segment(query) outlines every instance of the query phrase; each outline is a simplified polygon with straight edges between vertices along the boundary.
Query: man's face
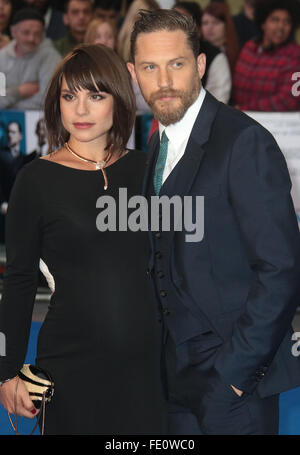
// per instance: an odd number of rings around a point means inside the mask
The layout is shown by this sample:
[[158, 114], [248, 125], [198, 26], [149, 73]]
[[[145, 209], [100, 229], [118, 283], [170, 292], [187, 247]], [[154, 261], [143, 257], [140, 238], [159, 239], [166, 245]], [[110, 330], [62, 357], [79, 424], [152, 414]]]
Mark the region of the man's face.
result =
[[184, 115], [187, 110], [194, 102], [198, 96], [201, 86], [201, 79], [205, 71], [206, 58], [204, 54], [200, 54], [196, 60], [185, 34], [181, 29], [176, 31], [160, 31], [140, 34], [137, 38], [136, 45], [135, 61], [134, 65], [128, 62], [128, 68], [135, 82], [139, 84], [142, 93], [146, 101], [151, 108], [155, 117], [165, 126], [178, 122]]
[[90, 1], [80, 0], [73, 0], [69, 3], [67, 12], [63, 15], [65, 25], [69, 27], [70, 31], [74, 33], [84, 34], [92, 18], [92, 7]]
[[265, 47], [270, 46], [278, 46], [284, 43], [289, 38], [292, 28], [292, 23], [290, 15], [288, 11], [284, 10], [274, 10], [267, 18], [262, 26], [263, 34], [263, 44]]
[[8, 137], [8, 143], [9, 147], [12, 147], [16, 145], [21, 141], [22, 137], [22, 135], [19, 129], [19, 127], [17, 123], [13, 122], [9, 124], [7, 129]]
[[102, 18], [106, 20], [114, 21], [116, 23], [118, 19], [119, 15], [119, 12], [113, 9], [111, 9], [107, 10], [100, 7], [96, 7], [94, 11], [94, 17], [97, 17]]
[[39, 146], [41, 146], [45, 144], [47, 135], [46, 127], [44, 119], [40, 119], [42, 120], [39, 120], [36, 126], [36, 134], [38, 138], [38, 142]]
[[16, 42], [17, 48], [20, 55], [25, 55], [31, 52], [35, 51], [40, 44], [43, 38], [43, 25], [39, 20], [25, 20], [11, 27], [12, 35]]

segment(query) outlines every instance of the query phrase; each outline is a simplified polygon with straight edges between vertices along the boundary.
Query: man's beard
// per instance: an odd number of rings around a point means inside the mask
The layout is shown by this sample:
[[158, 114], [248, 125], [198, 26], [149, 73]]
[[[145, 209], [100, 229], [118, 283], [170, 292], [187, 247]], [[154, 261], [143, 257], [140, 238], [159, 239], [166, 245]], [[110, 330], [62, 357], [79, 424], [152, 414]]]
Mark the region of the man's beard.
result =
[[[192, 87], [189, 91], [168, 89], [162, 89], [152, 94], [147, 101], [152, 111], [154, 116], [162, 125], [167, 126], [176, 123], [182, 119], [188, 109], [196, 100], [200, 90], [201, 85], [198, 74], [193, 81]], [[176, 109], [172, 108], [172, 103], [165, 102], [161, 101], [163, 107], [157, 107], [157, 100], [163, 97], [178, 97], [181, 101], [180, 105]]]

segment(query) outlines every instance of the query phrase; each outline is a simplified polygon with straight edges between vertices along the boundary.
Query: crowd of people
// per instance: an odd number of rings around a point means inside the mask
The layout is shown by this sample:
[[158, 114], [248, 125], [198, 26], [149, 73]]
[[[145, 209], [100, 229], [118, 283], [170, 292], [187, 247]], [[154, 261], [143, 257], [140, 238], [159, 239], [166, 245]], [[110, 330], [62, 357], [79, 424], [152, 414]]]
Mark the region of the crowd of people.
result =
[[[135, 0], [128, 4], [109, 1], [67, 0], [61, 13], [44, 0], [24, 2], [12, 16], [10, 32], [0, 52], [0, 71], [7, 75], [7, 96], [1, 97], [2, 108], [36, 109], [44, 104], [44, 122], [35, 129], [39, 139], [36, 155], [40, 155], [47, 129], [49, 152], [25, 165], [18, 173], [10, 196], [6, 218], [6, 260], [0, 311], [0, 333], [5, 336], [5, 354], [0, 356], [0, 401], [9, 414], [33, 418], [42, 414], [19, 375], [25, 358], [39, 276], [40, 259], [47, 267], [52, 280], [50, 304], [38, 336], [35, 366], [50, 373], [54, 381], [54, 395], [39, 423], [44, 434], [166, 435], [237, 434], [279, 434], [279, 394], [300, 385], [300, 357], [291, 351], [292, 321], [299, 303], [300, 243], [298, 222], [290, 193], [291, 183], [286, 161], [271, 133], [240, 110], [298, 111], [300, 99], [292, 89], [293, 75], [300, 70], [300, 48], [293, 39], [299, 17], [298, 0], [246, 0], [244, 12], [233, 19], [225, 3], [213, 1], [202, 11], [195, 2], [180, 2], [161, 10], [155, 0]], [[138, 110], [143, 105], [156, 118], [147, 154], [127, 146]], [[15, 159], [19, 157], [23, 128], [13, 121], [9, 125], [8, 153]], [[50, 26], [55, 15], [65, 29], [59, 37]], [[92, 392], [92, 399], [86, 400], [86, 389]]]
[[[292, 89], [294, 82], [293, 75], [300, 71], [300, 47], [295, 40], [295, 32], [300, 22], [300, 2], [296, 0], [244, 0], [243, 11], [233, 16], [226, 2], [211, 0], [203, 10], [197, 1], [176, 1], [172, 8], [183, 14], [193, 18], [197, 26], [201, 52], [206, 55], [206, 70], [202, 79], [203, 87], [220, 101], [245, 111], [287, 112], [300, 110], [300, 99]], [[57, 65], [75, 46], [82, 44], [101, 44], [114, 50], [126, 63], [130, 61], [130, 36], [139, 10], [155, 10], [161, 8], [157, 0], [67, 0], [63, 3], [46, 0], [0, 0], [0, 72], [5, 75], [5, 96], [0, 96], [0, 109], [28, 111], [33, 110], [43, 110], [46, 89]], [[36, 153], [24, 158], [20, 149], [18, 156], [11, 156], [7, 153], [1, 153], [2, 181], [0, 187], [0, 213], [5, 214], [10, 191], [17, 172], [23, 164], [35, 157]], [[139, 86], [132, 81], [132, 85], [135, 95], [137, 112], [151, 114], [151, 110], [141, 93]], [[8, 131], [2, 128], [1, 152], [10, 151]], [[159, 125], [153, 118], [149, 134], [149, 138]], [[134, 129], [128, 145], [134, 144]], [[4, 225], [1, 215], [0, 225]], [[0, 239], [3, 243], [3, 233]]]
[[[300, 19], [299, 4], [298, 0], [244, 0], [244, 7], [240, 14], [233, 16], [226, 2], [212, 1], [202, 10], [198, 2], [184, 1], [174, 3], [173, 9], [193, 17], [199, 30], [200, 52], [206, 53], [207, 63], [206, 72], [203, 78], [203, 86], [220, 101], [231, 104], [243, 110], [262, 111], [296, 111], [300, 109], [300, 99], [292, 95], [292, 74], [298, 72], [300, 67], [300, 46], [295, 42], [294, 37]], [[120, 0], [68, 0], [56, 7], [48, 0], [0, 0], [0, 71], [6, 75], [6, 97], [0, 97], [0, 109], [42, 109], [46, 87], [58, 62], [79, 43], [100, 43], [113, 49], [127, 62], [130, 60], [130, 35], [138, 10], [154, 10], [160, 7], [156, 0], [135, 0], [127, 2]], [[150, 111], [137, 89], [138, 110], [143, 111]]]

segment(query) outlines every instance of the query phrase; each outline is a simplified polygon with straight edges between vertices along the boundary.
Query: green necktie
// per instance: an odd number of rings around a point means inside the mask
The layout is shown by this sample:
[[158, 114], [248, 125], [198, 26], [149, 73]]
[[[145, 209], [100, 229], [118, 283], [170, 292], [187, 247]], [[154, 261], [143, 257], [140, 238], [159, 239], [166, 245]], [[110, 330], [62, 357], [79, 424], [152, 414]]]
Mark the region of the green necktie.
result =
[[154, 176], [154, 187], [156, 195], [158, 195], [159, 194], [162, 183], [163, 174], [165, 166], [168, 150], [168, 138], [165, 132], [166, 131], [163, 131], [160, 144], [160, 148], [158, 158], [156, 164]]

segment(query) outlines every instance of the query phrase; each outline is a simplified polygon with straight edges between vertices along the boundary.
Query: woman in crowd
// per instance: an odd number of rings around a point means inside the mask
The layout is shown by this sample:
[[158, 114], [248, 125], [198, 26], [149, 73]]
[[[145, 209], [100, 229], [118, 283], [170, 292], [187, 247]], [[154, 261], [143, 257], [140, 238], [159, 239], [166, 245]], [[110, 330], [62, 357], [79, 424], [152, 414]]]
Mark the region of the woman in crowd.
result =
[[127, 12], [120, 30], [118, 36], [118, 53], [123, 59], [126, 63], [130, 60], [130, 38], [134, 23], [135, 23], [137, 14], [140, 9], [147, 10], [152, 10], [160, 8], [156, 0], [133, 0]]
[[239, 52], [239, 42], [232, 16], [228, 7], [225, 3], [213, 2], [203, 10], [201, 26], [203, 39], [211, 43], [225, 53], [228, 59], [232, 73], [233, 73], [235, 65]]
[[91, 44], [102, 44], [112, 49], [116, 49], [117, 39], [117, 31], [114, 23], [106, 19], [100, 18], [96, 18], [91, 21], [85, 34], [84, 43]]
[[[50, 154], [31, 162], [20, 171], [11, 196], [6, 225], [7, 262], [0, 314], [0, 331], [7, 336], [6, 356], [0, 358], [0, 400], [9, 412], [14, 412], [14, 396], [17, 380], [16, 376], [24, 361], [36, 289], [40, 257], [46, 263], [54, 279], [55, 288], [47, 315], [39, 333], [36, 363], [38, 367], [49, 371], [55, 382], [55, 391], [52, 400], [46, 407], [45, 434], [162, 434], [164, 417], [159, 378], [159, 337], [156, 317], [146, 270], [149, 251], [147, 233], [127, 229], [128, 215], [134, 211], [127, 206], [129, 198], [140, 193], [146, 162], [146, 154], [125, 148], [135, 117], [135, 103], [126, 66], [116, 53], [107, 47], [98, 44], [77, 46], [61, 63], [53, 76], [45, 102], [45, 117], [49, 138]], [[17, 414], [30, 417], [35, 410], [23, 383], [19, 381], [17, 396]], [[116, 210], [104, 216], [99, 209], [104, 207], [109, 198]], [[119, 189], [126, 190], [124, 206], [119, 198]], [[119, 222], [127, 227], [119, 230]]]
[[[102, 44], [110, 48], [115, 50], [117, 53], [117, 31], [114, 22], [104, 18], [94, 18], [88, 28], [86, 33], [84, 42], [87, 44]], [[139, 112], [143, 113], [145, 112], [149, 113], [151, 112], [150, 108], [144, 99], [138, 86], [131, 79], [131, 83], [134, 93], [136, 101], [136, 108]], [[135, 127], [134, 125], [131, 135], [127, 144], [129, 148], [135, 148]]]
[[202, 80], [202, 85], [221, 102], [228, 103], [230, 98], [232, 84], [230, 67], [227, 56], [220, 49], [209, 42], [203, 39], [202, 35], [201, 26], [202, 11], [199, 5], [195, 2], [184, 2], [182, 1], [175, 4], [172, 8], [183, 14], [192, 16], [197, 25], [200, 44], [200, 52], [206, 54], [206, 70]]
[[13, 15], [15, 6], [13, 2], [13, 0], [0, 0], [0, 49], [7, 45], [9, 43], [10, 39], [10, 32], [9, 28], [10, 24], [10, 21]]
[[293, 75], [300, 71], [300, 47], [294, 42], [294, 32], [300, 20], [299, 2], [292, 0], [264, 0], [257, 4], [255, 16], [258, 27], [260, 31], [259, 36], [255, 39], [248, 41], [243, 48], [236, 65], [233, 82], [233, 103], [242, 110], [259, 111], [300, 111], [300, 97], [293, 94]]

